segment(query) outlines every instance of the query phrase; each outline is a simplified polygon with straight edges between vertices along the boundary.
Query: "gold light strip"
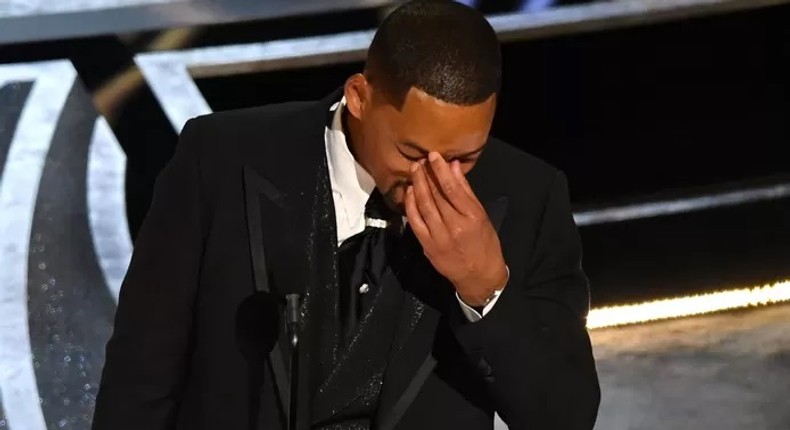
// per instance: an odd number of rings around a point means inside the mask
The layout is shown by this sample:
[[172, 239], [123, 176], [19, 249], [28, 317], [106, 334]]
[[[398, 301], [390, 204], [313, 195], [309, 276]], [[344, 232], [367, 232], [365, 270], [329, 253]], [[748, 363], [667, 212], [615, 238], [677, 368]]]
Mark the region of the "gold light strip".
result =
[[641, 323], [660, 320], [685, 317], [710, 313], [727, 310], [757, 306], [790, 301], [790, 279], [770, 285], [758, 287], [716, 292], [686, 297], [672, 298], [637, 304], [600, 308], [591, 310], [587, 322], [587, 328], [593, 329]]

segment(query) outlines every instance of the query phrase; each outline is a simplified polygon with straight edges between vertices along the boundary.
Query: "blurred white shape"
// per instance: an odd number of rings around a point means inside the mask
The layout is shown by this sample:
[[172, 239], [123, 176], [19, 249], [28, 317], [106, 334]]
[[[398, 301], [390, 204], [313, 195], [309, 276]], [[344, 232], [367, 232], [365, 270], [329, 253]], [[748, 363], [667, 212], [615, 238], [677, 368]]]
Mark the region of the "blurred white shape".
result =
[[189, 0], [0, 0], [0, 18], [19, 16], [62, 13], [126, 7], [162, 3], [172, 3], [185, 1]]
[[583, 226], [664, 216], [723, 207], [731, 206], [790, 197], [790, 184], [779, 184], [770, 186], [745, 189], [714, 194], [701, 195], [692, 197], [658, 201], [578, 212], [573, 215], [578, 226]]
[[76, 77], [76, 71], [68, 60], [14, 65], [0, 65], [0, 87], [9, 82], [33, 82], [33, 87], [25, 103], [12, 140], [0, 184], [0, 276], [0, 395], [8, 425], [11, 429], [46, 430], [34, 369], [28, 322], [27, 302], [28, 296], [28, 266], [30, 237], [39, 184], [47, 155], [60, 116]]
[[658, 300], [644, 303], [593, 309], [587, 319], [587, 328], [592, 329], [633, 324], [698, 315], [729, 310], [759, 306], [790, 301], [790, 280], [764, 286], [709, 293], [685, 297]]
[[128, 227], [125, 199], [125, 180], [126, 156], [112, 132], [105, 118], [99, 117], [96, 122], [89, 152], [87, 184], [88, 210], [91, 234], [96, 254], [108, 289], [117, 303], [120, 288], [129, 264], [132, 252], [132, 243]]

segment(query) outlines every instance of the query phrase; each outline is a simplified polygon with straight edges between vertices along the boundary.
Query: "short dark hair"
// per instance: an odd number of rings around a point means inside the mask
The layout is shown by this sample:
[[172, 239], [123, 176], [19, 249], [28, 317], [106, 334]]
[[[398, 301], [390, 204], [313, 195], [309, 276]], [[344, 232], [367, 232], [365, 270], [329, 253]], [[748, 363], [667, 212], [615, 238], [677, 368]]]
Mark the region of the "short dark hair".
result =
[[444, 102], [467, 106], [481, 103], [500, 91], [501, 79], [501, 51], [496, 33], [481, 12], [451, 0], [418, 0], [406, 3], [396, 9], [385, 18], [375, 35], [368, 51], [365, 74], [373, 86], [383, 91], [390, 102], [400, 110], [409, 90], [415, 87]]

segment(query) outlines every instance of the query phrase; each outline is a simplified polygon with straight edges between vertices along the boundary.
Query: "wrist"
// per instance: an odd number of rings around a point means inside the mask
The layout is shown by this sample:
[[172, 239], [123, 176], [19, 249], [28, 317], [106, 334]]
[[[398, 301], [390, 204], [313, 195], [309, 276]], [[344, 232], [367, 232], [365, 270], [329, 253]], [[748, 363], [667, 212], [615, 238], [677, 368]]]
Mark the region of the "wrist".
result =
[[467, 294], [463, 294], [459, 293], [458, 295], [461, 300], [470, 307], [475, 309], [479, 308], [483, 308], [492, 301], [495, 296], [498, 290], [492, 289], [488, 292], [482, 293], [477, 293], [473, 295]]
[[457, 288], [459, 298], [466, 304], [473, 308], [483, 308], [493, 301], [498, 296], [508, 283], [510, 275], [508, 266], [505, 264], [502, 270], [503, 274], [497, 277], [498, 281], [490, 283], [486, 286], [483, 286], [479, 284], [473, 289], [464, 290]]

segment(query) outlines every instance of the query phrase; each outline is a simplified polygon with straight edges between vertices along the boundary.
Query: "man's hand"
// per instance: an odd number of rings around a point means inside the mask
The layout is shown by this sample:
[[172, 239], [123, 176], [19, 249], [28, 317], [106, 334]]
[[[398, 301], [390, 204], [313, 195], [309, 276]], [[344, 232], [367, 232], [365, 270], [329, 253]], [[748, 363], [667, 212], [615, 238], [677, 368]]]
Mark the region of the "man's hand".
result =
[[508, 275], [498, 236], [483, 207], [474, 194], [461, 169], [458, 160], [448, 164], [437, 152], [430, 152], [427, 162], [414, 163], [411, 167], [412, 186], [408, 187], [405, 204], [407, 218], [426, 255], [436, 270], [453, 284], [460, 298], [471, 307], [483, 306], [488, 298], [506, 283]]

